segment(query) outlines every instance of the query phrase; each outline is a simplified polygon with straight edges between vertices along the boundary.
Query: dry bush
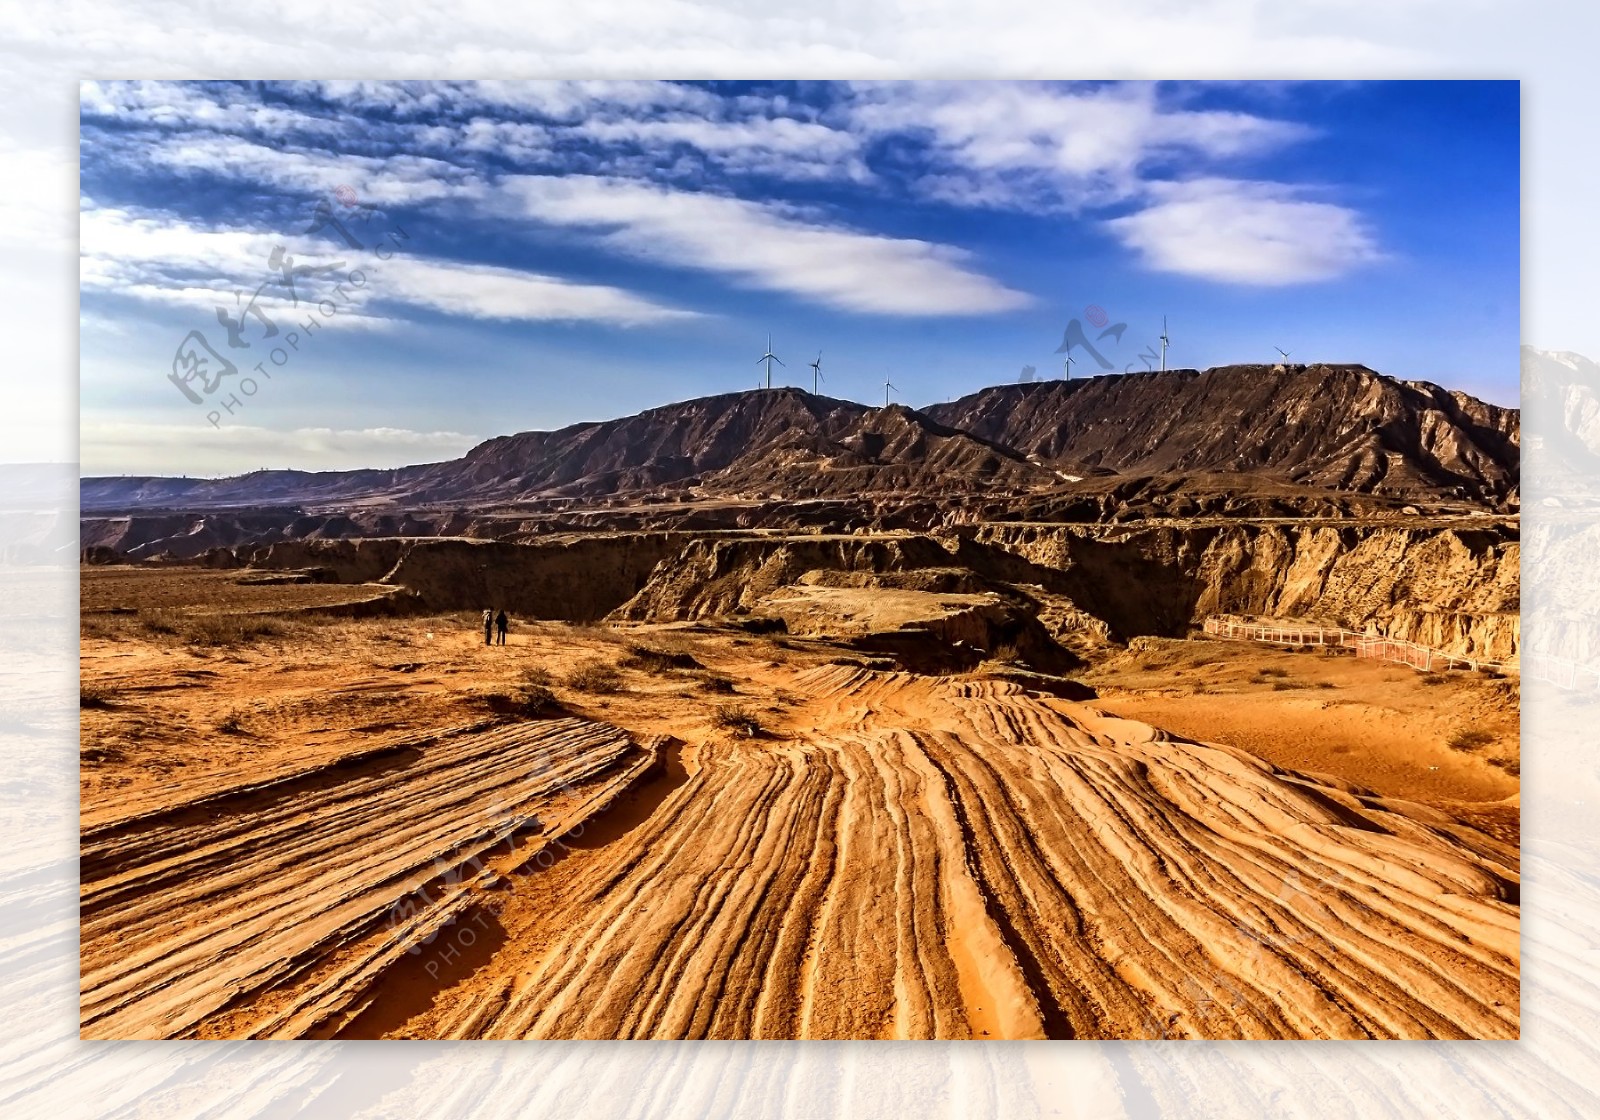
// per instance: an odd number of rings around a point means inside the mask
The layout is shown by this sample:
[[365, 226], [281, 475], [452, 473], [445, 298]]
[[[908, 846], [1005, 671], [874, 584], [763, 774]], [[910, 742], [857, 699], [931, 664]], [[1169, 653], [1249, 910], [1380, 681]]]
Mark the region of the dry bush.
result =
[[1283, 678], [1289, 675], [1287, 670], [1276, 667], [1263, 667], [1256, 670], [1256, 676], [1262, 678]]
[[615, 666], [602, 660], [592, 659], [577, 666], [565, 675], [564, 682], [566, 686], [584, 692], [600, 694], [618, 692], [621, 685], [621, 675]]
[[1014, 643], [1001, 643], [996, 645], [989, 653], [987, 658], [991, 661], [1004, 664], [1017, 664], [1022, 658]]
[[114, 695], [111, 691], [100, 686], [92, 685], [80, 685], [80, 709], [103, 709], [111, 707]]
[[1436, 672], [1427, 672], [1422, 674], [1420, 679], [1422, 684], [1430, 686], [1436, 686], [1444, 684], [1448, 682], [1448, 677], [1444, 674]]
[[140, 620], [144, 628], [148, 633], [158, 635], [174, 635], [179, 632], [174, 617], [163, 611], [152, 611], [147, 613], [141, 612]]
[[235, 615], [204, 615], [189, 620], [180, 629], [182, 636], [192, 644], [202, 646], [230, 646], [247, 644], [261, 638], [283, 636], [288, 630], [281, 621], [267, 617]]
[[734, 694], [736, 690], [734, 682], [730, 679], [719, 674], [708, 673], [700, 678], [699, 687], [705, 691], [720, 694]]
[[546, 685], [534, 683], [524, 683], [516, 693], [515, 700], [525, 715], [533, 717], [549, 714], [559, 708], [559, 703], [553, 691]]
[[285, 636], [292, 631], [291, 625], [281, 619], [262, 615], [224, 614], [190, 615], [162, 610], [140, 612], [139, 620], [148, 635], [169, 636], [197, 647], [226, 647], [248, 644], [263, 638]]
[[542, 667], [535, 666], [527, 668], [521, 673], [520, 682], [523, 686], [536, 686], [548, 688], [554, 685], [555, 679], [549, 671]]
[[651, 647], [629, 642], [627, 652], [619, 663], [620, 667], [655, 673], [702, 668], [701, 664], [693, 655], [686, 652]]
[[719, 705], [714, 709], [712, 719], [714, 726], [734, 733], [746, 738], [756, 738], [766, 735], [766, 730], [755, 713], [741, 705], [726, 703]]
[[1315, 684], [1316, 689], [1329, 690], [1335, 689], [1339, 686], [1335, 682], [1327, 681], [1320, 681]]
[[1492, 733], [1480, 728], [1463, 728], [1454, 732], [1447, 740], [1447, 744], [1451, 749], [1464, 752], [1469, 752], [1477, 750], [1495, 740], [1496, 736]]
[[228, 734], [237, 734], [242, 733], [246, 730], [244, 713], [237, 709], [232, 709], [215, 725], [218, 731]]
[[1520, 777], [1520, 763], [1518, 759], [1502, 758], [1490, 758], [1486, 760], [1489, 764], [1505, 771], [1509, 776]]
[[1298, 689], [1302, 686], [1294, 682], [1286, 680], [1276, 680], [1272, 683], [1271, 690], [1276, 692], [1294, 690]]
[[1475, 675], [1479, 680], [1492, 681], [1504, 679], [1505, 674], [1490, 668], [1485, 667], [1476, 670]]

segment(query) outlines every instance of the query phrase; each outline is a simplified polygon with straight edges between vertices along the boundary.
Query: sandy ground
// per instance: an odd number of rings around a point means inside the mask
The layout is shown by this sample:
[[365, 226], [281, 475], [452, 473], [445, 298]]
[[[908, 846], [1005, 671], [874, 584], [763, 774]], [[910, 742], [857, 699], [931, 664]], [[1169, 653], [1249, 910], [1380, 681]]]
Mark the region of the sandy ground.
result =
[[[86, 1037], [1021, 1038], [1515, 1037], [1519, 1017], [1514, 776], [1516, 711], [1503, 682], [1423, 682], [1411, 671], [1213, 643], [1155, 643], [1094, 671], [1103, 699], [1079, 705], [979, 673], [930, 678], [874, 669], [823, 644], [687, 626], [622, 629], [515, 623], [508, 646], [485, 648], [476, 617], [239, 622], [238, 603], [220, 581], [163, 585], [160, 613], [86, 615], [82, 665], [82, 1030]], [[1445, 743], [1466, 722], [1492, 736], [1465, 751]], [[306, 587], [276, 587], [291, 607]]]
[[1516, 842], [1519, 822], [1519, 691], [1516, 679], [1487, 679], [1473, 673], [1421, 674], [1409, 668], [1321, 652], [1293, 652], [1253, 643], [1214, 640], [1168, 641], [1145, 638], [1136, 649], [1101, 663], [1080, 678], [1101, 693], [1094, 705], [1108, 712], [1154, 724], [1185, 736], [1241, 748], [1280, 766], [1337, 776], [1391, 798], [1409, 799], [1462, 816], [1500, 837]]

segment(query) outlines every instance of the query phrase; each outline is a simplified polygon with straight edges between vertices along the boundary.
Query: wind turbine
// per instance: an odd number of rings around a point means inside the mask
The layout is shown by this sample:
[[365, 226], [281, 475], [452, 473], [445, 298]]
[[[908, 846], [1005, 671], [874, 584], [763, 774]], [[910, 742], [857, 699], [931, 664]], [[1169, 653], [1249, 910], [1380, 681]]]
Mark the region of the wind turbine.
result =
[[1166, 372], [1166, 357], [1168, 346], [1170, 341], [1168, 333], [1167, 318], [1164, 314], [1163, 319], [1163, 331], [1160, 340], [1162, 345], [1161, 370]]
[[766, 388], [771, 389], [771, 363], [776, 360], [780, 366], [785, 364], [772, 352], [771, 337], [769, 333], [769, 341], [767, 349], [764, 355], [758, 360], [758, 364], [766, 363]]
[[887, 408], [890, 403], [890, 390], [898, 391], [897, 387], [893, 386], [886, 373], [885, 388], [885, 407]]
[[1275, 347], [1275, 350], [1280, 354], [1281, 358], [1280, 364], [1287, 366], [1290, 352], [1286, 351], [1281, 348]]
[[813, 394], [816, 395], [818, 391], [818, 385], [821, 380], [825, 380], [820, 373], [821, 350], [820, 349], [816, 360], [809, 364], [813, 371]]
[[1064, 380], [1070, 380], [1070, 367], [1075, 360], [1071, 355], [1070, 349], [1065, 352], [1064, 361]]

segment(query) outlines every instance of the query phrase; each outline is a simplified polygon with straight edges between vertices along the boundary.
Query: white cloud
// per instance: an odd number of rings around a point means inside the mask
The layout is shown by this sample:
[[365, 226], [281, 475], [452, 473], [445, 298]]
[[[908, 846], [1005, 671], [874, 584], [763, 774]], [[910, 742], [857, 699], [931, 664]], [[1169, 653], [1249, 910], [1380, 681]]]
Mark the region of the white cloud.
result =
[[[86, 418], [81, 425], [81, 471], [84, 475], [185, 473], [202, 476], [232, 475], [266, 467], [311, 470], [382, 469], [457, 458], [482, 438], [453, 431], [418, 431], [395, 428], [340, 429], [309, 427], [282, 430], [246, 425], [225, 425], [217, 429], [200, 419], [184, 424], [97, 420]], [[182, 448], [181, 463], [174, 456], [174, 448]]]
[[545, 321], [595, 321], [624, 326], [639, 325], [700, 317], [697, 312], [668, 307], [613, 286], [577, 283], [542, 274], [483, 265], [397, 257], [381, 266], [379, 297], [478, 319]]
[[570, 130], [570, 135], [609, 145], [634, 145], [662, 154], [683, 145], [700, 153], [721, 170], [738, 174], [760, 174], [789, 179], [849, 179], [864, 183], [872, 177], [861, 157], [861, 140], [849, 132], [813, 122], [781, 116], [759, 116], [739, 121], [678, 116], [667, 119], [642, 120], [637, 118], [587, 119]]
[[314, 149], [274, 146], [228, 135], [195, 133], [177, 135], [152, 143], [139, 143], [135, 153], [141, 162], [162, 166], [181, 173], [203, 173], [270, 185], [281, 190], [326, 196], [343, 186], [354, 190], [361, 203], [382, 207], [484, 196], [487, 189], [479, 175], [457, 164], [424, 156], [401, 154], [380, 158]]
[[1385, 257], [1360, 214], [1339, 205], [1305, 199], [1284, 184], [1207, 179], [1159, 185], [1150, 190], [1154, 203], [1134, 213], [1108, 221], [1105, 225], [1126, 245], [1137, 252], [1145, 265], [1158, 271], [1251, 285], [1282, 285], [1328, 280]]
[[178, 130], [207, 130], [219, 132], [257, 132], [276, 135], [292, 131], [331, 134], [346, 130], [354, 121], [321, 117], [290, 108], [266, 103], [247, 85], [200, 86], [182, 82], [146, 81], [85, 81], [80, 84], [80, 113], [85, 120], [114, 119], [122, 123]]
[[1170, 161], [1220, 160], [1267, 151], [1308, 137], [1312, 131], [1299, 124], [1241, 112], [1192, 109], [1167, 103], [1159, 86], [1149, 83], [1084, 86], [1015, 82], [922, 82], [914, 83], [859, 83], [841, 112], [853, 127], [869, 134], [911, 138], [925, 143], [928, 171], [911, 179], [930, 196], [963, 205], [1010, 206], [1026, 209], [1078, 208], [1115, 202], [1138, 194], [1148, 167]]
[[748, 287], [785, 292], [848, 311], [908, 316], [994, 313], [1027, 306], [1032, 298], [969, 268], [970, 254], [958, 248], [919, 240], [893, 238], [849, 229], [797, 208], [587, 176], [549, 177], [508, 177], [503, 187], [525, 218], [552, 225], [600, 231], [601, 243], [621, 252], [658, 263], [723, 274]]
[[[273, 246], [286, 245], [298, 264], [325, 265], [339, 255], [349, 269], [361, 268], [369, 277], [352, 311], [344, 296], [335, 301], [341, 321], [379, 327], [393, 323], [363, 310], [369, 301], [403, 304], [476, 319], [543, 321], [592, 321], [628, 326], [694, 317], [694, 312], [669, 307], [613, 286], [581, 283], [543, 274], [479, 264], [421, 258], [404, 252], [403, 244], [386, 262], [347, 252], [330, 254], [328, 244], [253, 230], [201, 228], [164, 214], [138, 214], [112, 208], [91, 207], [81, 214], [80, 282], [84, 289], [174, 305], [197, 307], [209, 313], [241, 291], [248, 293], [273, 274], [267, 264]], [[307, 313], [307, 304], [328, 296], [334, 278], [304, 277], [297, 281], [299, 308], [279, 284], [259, 296], [258, 304], [271, 318]]]

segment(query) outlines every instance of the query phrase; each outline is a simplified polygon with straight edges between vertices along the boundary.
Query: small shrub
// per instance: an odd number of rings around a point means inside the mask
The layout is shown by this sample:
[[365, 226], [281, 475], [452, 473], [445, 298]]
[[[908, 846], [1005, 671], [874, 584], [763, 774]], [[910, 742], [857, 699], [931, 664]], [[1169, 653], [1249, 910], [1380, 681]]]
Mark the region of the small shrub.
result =
[[245, 714], [236, 709], [228, 712], [215, 726], [218, 731], [228, 734], [239, 734], [245, 732]]
[[1272, 683], [1271, 690], [1275, 692], [1293, 690], [1297, 689], [1301, 686], [1293, 682], [1285, 680], [1276, 680]]
[[674, 670], [696, 669], [702, 667], [697, 659], [687, 652], [666, 650], [630, 643], [620, 665], [626, 668], [658, 673]]
[[207, 615], [190, 620], [182, 629], [183, 636], [193, 644], [204, 646], [230, 646], [248, 643], [263, 637], [283, 636], [285, 629], [282, 623], [274, 619], [256, 616], [228, 615]]
[[1257, 676], [1263, 678], [1283, 678], [1289, 675], [1287, 670], [1277, 667], [1261, 667], [1256, 672]]
[[1475, 674], [1479, 680], [1491, 681], [1504, 679], [1504, 674], [1494, 669], [1484, 667], [1477, 670]]
[[1488, 758], [1489, 764], [1504, 770], [1509, 776], [1520, 777], [1520, 763], [1518, 759], [1500, 758]]
[[733, 732], [746, 738], [756, 738], [765, 735], [766, 731], [758, 716], [747, 708], [740, 705], [725, 703], [717, 706], [713, 712], [712, 722], [716, 727]]
[[1422, 684], [1430, 686], [1436, 686], [1444, 684], [1448, 682], [1448, 678], [1445, 674], [1434, 672], [1423, 673], [1420, 679]]
[[560, 706], [553, 691], [547, 685], [532, 683], [524, 683], [516, 694], [516, 702], [525, 715], [536, 717], [547, 714]]
[[1022, 659], [1015, 645], [1011, 643], [1000, 643], [987, 655], [991, 661], [1003, 664], [1016, 664]]
[[1315, 684], [1316, 689], [1329, 690], [1335, 689], [1338, 687], [1334, 682], [1326, 681], [1320, 681]]
[[1464, 752], [1469, 752], [1477, 750], [1491, 742], [1497, 737], [1493, 734], [1480, 728], [1462, 728], [1453, 733], [1448, 739], [1446, 744], [1452, 749]]
[[580, 691], [599, 694], [614, 693], [620, 689], [621, 677], [615, 666], [597, 659], [581, 664], [568, 673], [563, 682], [569, 687]]
[[174, 635], [178, 632], [176, 626], [168, 616], [162, 613], [152, 613], [147, 615], [141, 615], [141, 621], [145, 630], [151, 634], [164, 635]]
[[734, 683], [731, 679], [717, 674], [708, 674], [700, 679], [700, 688], [708, 692], [719, 694], [734, 694], [736, 690]]
[[521, 676], [521, 683], [525, 686], [532, 686], [550, 688], [555, 682], [553, 676], [548, 670], [542, 667], [531, 667], [524, 670]]
[[110, 691], [99, 686], [91, 685], [80, 685], [80, 709], [104, 709], [112, 706], [113, 695]]
[[173, 636], [196, 647], [227, 647], [250, 643], [264, 637], [277, 637], [286, 634], [290, 628], [281, 620], [265, 616], [232, 614], [187, 615], [164, 611], [155, 611], [141, 614], [140, 620], [146, 632], [156, 635]]

